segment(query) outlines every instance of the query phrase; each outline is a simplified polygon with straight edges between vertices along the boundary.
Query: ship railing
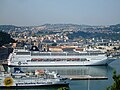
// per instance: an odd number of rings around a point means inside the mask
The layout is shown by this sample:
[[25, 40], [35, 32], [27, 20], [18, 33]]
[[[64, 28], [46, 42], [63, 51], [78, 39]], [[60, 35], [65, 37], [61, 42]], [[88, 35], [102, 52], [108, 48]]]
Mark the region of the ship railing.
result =
[[19, 50], [20, 49], [26, 49], [23, 47], [16, 47], [15, 49]]
[[45, 52], [41, 52], [39, 53], [31, 53], [31, 56], [67, 56], [67, 53], [57, 53]]
[[103, 55], [105, 53], [89, 53], [91, 52], [87, 53], [69, 53], [67, 52], [63, 53], [59, 53], [45, 52], [40, 52], [38, 53], [31, 53], [31, 56], [75, 56], [88, 55]]
[[85, 58], [52, 58], [46, 59], [42, 58], [38, 59], [40, 58], [36, 59], [38, 58], [34, 59], [32, 59], [27, 62], [43, 62], [41, 61], [46, 62], [48, 62], [55, 61], [53, 62], [58, 61], [56, 62], [61, 61], [89, 61]]
[[30, 55], [30, 52], [16, 52], [16, 55]]

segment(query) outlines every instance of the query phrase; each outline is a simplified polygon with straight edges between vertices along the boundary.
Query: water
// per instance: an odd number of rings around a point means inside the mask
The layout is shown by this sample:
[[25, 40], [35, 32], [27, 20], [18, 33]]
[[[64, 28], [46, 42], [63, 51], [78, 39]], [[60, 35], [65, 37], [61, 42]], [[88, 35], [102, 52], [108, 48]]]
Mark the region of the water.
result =
[[[58, 72], [61, 75], [84, 75], [99, 76], [105, 76], [109, 78], [106, 80], [71, 80], [70, 84], [69, 85], [69, 89], [72, 90], [106, 90], [107, 87], [111, 86], [112, 82], [113, 84], [112, 74], [113, 76], [113, 71], [116, 70], [119, 75], [120, 73], [120, 60], [117, 60], [113, 62], [110, 65], [106, 66], [87, 66], [71, 67], [20, 67], [22, 71], [28, 72], [32, 72], [37, 69], [42, 69], [52, 71]], [[24, 90], [58, 90], [59, 87], [43, 87], [41, 88], [35, 88], [27, 89], [27, 88], [25, 89], [21, 89]], [[14, 68], [12, 67], [11, 67], [9, 69], [12, 73]], [[22, 90], [20, 89], [14, 89], [17, 90]]]

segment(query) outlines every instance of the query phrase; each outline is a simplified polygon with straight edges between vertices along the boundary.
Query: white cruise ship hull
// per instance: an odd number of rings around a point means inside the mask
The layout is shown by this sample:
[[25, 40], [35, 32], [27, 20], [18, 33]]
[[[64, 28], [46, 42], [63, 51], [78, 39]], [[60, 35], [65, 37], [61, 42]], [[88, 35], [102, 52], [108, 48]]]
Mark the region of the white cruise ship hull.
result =
[[59, 66], [57, 67], [62, 66], [85, 66], [83, 65], [87, 66], [88, 64], [88, 66], [93, 65], [107, 65], [116, 59], [117, 58], [111, 58], [103, 57], [105, 58], [97, 59], [93, 59], [92, 57], [92, 60], [84, 61], [48, 61], [34, 62], [22, 62], [22, 60], [21, 60], [19, 65], [19, 61], [9, 62], [8, 63], [9, 66], [21, 66], [19, 67], [24, 66], [26, 67], [27, 66], [41, 66], [42, 67], [51, 66], [55, 67], [53, 66]]

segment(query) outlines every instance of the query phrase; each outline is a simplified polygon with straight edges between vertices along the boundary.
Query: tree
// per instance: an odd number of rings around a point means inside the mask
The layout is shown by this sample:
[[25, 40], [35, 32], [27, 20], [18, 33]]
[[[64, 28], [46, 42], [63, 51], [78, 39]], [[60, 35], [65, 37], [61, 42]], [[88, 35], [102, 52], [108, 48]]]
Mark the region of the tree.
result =
[[12, 43], [16, 41], [10, 37], [10, 35], [4, 32], [1, 32], [0, 30], [0, 46], [1, 46], [5, 44], [9, 44], [11, 42]]
[[120, 75], [116, 75], [116, 71], [113, 72], [113, 77], [111, 77], [115, 80], [114, 81], [113, 85], [112, 85], [106, 89], [109, 90], [120, 90]]
[[67, 87], [61, 87], [56, 90], [69, 90], [69, 88]]

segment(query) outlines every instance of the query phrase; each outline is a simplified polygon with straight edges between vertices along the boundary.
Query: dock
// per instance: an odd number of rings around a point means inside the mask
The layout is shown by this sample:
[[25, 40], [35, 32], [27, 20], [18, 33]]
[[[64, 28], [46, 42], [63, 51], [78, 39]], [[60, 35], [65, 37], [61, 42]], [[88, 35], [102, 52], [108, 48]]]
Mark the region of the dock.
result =
[[60, 75], [65, 78], [70, 78], [72, 80], [105, 80], [109, 78], [105, 76], [96, 76], [84, 75]]

